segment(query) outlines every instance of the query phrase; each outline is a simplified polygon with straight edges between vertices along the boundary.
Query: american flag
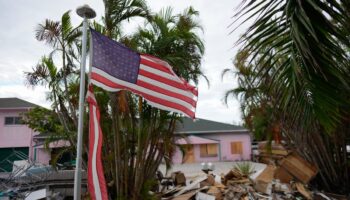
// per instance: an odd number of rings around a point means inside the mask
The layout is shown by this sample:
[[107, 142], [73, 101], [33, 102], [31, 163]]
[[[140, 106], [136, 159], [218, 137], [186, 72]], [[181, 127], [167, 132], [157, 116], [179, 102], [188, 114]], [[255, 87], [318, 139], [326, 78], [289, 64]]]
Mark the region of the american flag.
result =
[[195, 112], [198, 94], [198, 90], [183, 79], [178, 77], [167, 62], [153, 56], [138, 53], [115, 41], [91, 29], [92, 43], [92, 58], [91, 83], [108, 91], [128, 90], [144, 97], [149, 104], [160, 109], [180, 113], [195, 119]]
[[87, 95], [87, 101], [89, 104], [89, 121], [90, 119], [89, 126], [89, 148], [88, 171], [88, 187], [91, 199], [94, 200], [108, 200], [108, 196], [106, 184], [102, 162], [101, 156], [102, 146], [102, 141], [103, 137], [102, 132], [100, 125], [100, 112], [94, 95], [92, 90], [92, 86], [90, 86]]

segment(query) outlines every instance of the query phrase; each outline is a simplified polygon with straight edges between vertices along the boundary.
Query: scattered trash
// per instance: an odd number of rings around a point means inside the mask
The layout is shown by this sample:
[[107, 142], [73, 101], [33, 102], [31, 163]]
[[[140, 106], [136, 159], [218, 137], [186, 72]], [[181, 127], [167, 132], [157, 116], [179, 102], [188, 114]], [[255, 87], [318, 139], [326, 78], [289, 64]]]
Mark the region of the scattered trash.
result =
[[185, 186], [186, 184], [186, 179], [184, 173], [183, 173], [179, 171], [177, 172], [172, 173], [171, 177], [173, 177], [175, 185], [178, 185], [176, 186], [180, 185]]

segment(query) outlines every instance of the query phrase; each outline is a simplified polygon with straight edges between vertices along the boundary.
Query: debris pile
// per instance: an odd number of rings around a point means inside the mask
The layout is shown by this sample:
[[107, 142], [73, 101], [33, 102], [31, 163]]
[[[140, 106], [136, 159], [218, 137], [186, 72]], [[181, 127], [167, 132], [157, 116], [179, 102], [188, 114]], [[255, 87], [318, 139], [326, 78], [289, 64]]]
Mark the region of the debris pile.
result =
[[258, 150], [259, 154], [257, 155], [258, 159], [258, 162], [268, 164], [276, 164], [276, 163], [284, 158], [292, 152], [287, 148], [281, 144], [273, 143], [275, 142], [270, 143], [266, 142], [259, 142], [258, 145]]
[[236, 166], [225, 174], [219, 175], [207, 174], [193, 180], [186, 180], [186, 177], [181, 172], [177, 172], [171, 176], [174, 178], [175, 186], [172, 188], [167, 190], [160, 195], [160, 199], [189, 200], [193, 199], [198, 200], [238, 200], [245, 199], [249, 200], [268, 199], [314, 199], [315, 196], [321, 197], [325, 194], [320, 195], [316, 192], [312, 192], [308, 189], [307, 185], [312, 178], [317, 174], [317, 168], [305, 160], [295, 153], [289, 152], [287, 154], [282, 156], [275, 162], [266, 166], [266, 168], [257, 172], [251, 172], [256, 174], [253, 176], [245, 171]]

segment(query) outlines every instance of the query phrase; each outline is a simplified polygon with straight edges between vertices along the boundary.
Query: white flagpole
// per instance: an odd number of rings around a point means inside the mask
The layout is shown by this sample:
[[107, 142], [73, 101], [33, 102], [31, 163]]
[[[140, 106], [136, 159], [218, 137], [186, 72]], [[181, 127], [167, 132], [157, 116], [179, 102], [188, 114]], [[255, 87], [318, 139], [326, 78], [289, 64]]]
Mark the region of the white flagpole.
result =
[[80, 17], [84, 18], [83, 24], [82, 53], [81, 63], [80, 70], [80, 81], [79, 104], [79, 119], [78, 124], [77, 141], [76, 164], [74, 184], [74, 200], [81, 200], [81, 175], [82, 153], [82, 147], [83, 125], [84, 110], [85, 86], [85, 75], [86, 57], [87, 35], [88, 19], [93, 19], [96, 15], [95, 11], [87, 5], [82, 6], [77, 8], [76, 12]]

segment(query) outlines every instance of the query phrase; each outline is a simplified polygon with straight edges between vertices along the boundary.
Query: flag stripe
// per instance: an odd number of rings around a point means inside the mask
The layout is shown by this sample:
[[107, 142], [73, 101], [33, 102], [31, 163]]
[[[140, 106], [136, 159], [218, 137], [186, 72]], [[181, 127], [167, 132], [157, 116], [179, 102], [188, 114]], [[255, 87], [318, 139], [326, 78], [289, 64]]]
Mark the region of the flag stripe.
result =
[[185, 91], [191, 92], [192, 94], [197, 96], [196, 91], [189, 90], [181, 83], [175, 82], [177, 81], [170, 80], [168, 79], [153, 73], [151, 73], [140, 68], [139, 72], [139, 76], [140, 75], [156, 80], [161, 82], [166, 83], [171, 86], [176, 88], [181, 89]]
[[108, 200], [108, 196], [107, 191], [104, 174], [103, 170], [101, 157], [102, 145], [102, 131], [99, 124], [100, 115], [96, 100], [89, 87], [87, 94], [87, 100], [89, 104], [90, 111], [90, 115], [89, 144], [89, 148], [88, 173], [88, 186], [90, 195], [92, 200]]
[[[107, 90], [111, 90], [114, 89], [118, 90], [123, 89], [127, 89], [138, 94], [142, 95], [146, 100], [150, 101], [170, 107], [179, 111], [184, 114], [189, 116], [194, 117], [194, 108], [186, 102], [184, 102], [181, 100], [158, 93], [144, 88], [136, 85], [133, 85], [124, 81], [117, 79], [112, 78], [114, 77], [108, 77], [109, 75], [93, 67], [91, 76], [92, 78], [92, 83], [101, 87]], [[99, 71], [98, 73], [96, 72]]]
[[[187, 109], [192, 110], [194, 110], [193, 106], [187, 102], [182, 100], [181, 99], [165, 95], [156, 91], [151, 90], [147, 88], [142, 87], [136, 84], [133, 84], [113, 77], [98, 68], [92, 67], [92, 79], [96, 79], [101, 81], [105, 81], [107, 80], [113, 84], [113, 82], [123, 87], [123, 89], [133, 90], [133, 92], [140, 92], [144, 94], [146, 94], [172, 102], [181, 105]], [[115, 85], [111, 87], [113, 87], [117, 88], [119, 86]], [[100, 74], [100, 77], [96, 76]]]
[[[149, 71], [155, 74], [163, 76], [166, 78], [173, 80], [179, 83], [183, 86], [187, 86], [182, 89], [193, 91], [194, 90], [194, 95], [198, 96], [198, 92], [196, 88], [183, 79], [179, 78], [176, 74], [172, 69], [172, 68], [168, 63], [153, 56], [144, 54], [142, 55], [141, 56], [141, 61], [144, 59], [148, 59], [146, 60], [150, 62], [148, 63], [154, 63], [152, 64], [147, 66], [142, 63], [140, 65], [140, 69], [145, 69], [143, 70]], [[157, 70], [153, 67], [151, 66], [155, 66], [156, 64], [159, 68], [160, 66], [166, 69], [163, 70], [167, 72], [169, 71], [169, 73], [165, 73], [162, 71]], [[153, 69], [152, 70], [152, 71], [149, 70]]]
[[163, 72], [167, 73], [171, 75], [173, 75], [171, 70], [163, 65], [154, 62], [149, 59], [145, 59], [145, 57], [143, 56], [141, 56], [140, 64], [141, 64], [152, 67], [153, 68]]
[[[104, 73], [101, 71], [95, 68], [93, 68], [92, 79], [102, 83], [107, 86], [111, 88], [122, 89], [126, 89], [139, 94], [145, 97], [146, 98], [151, 98], [155, 100], [149, 100], [154, 101], [158, 103], [165, 102], [169, 102], [169, 106], [180, 110], [186, 113], [189, 112], [194, 112], [194, 110], [193, 106], [179, 99], [178, 99], [161, 94], [139, 86], [134, 84], [129, 83], [118, 79], [114, 79], [113, 77], [109, 77], [109, 75]], [[95, 70], [99, 72], [97, 74]]]
[[180, 82], [185, 84], [186, 85], [191, 87], [189, 88], [192, 88], [196, 90], [197, 88], [191, 85], [185, 80], [182, 78], [177, 76], [175, 72], [174, 73], [173, 69], [167, 62], [160, 59], [156, 57], [155, 56], [142, 54], [141, 57], [141, 58], [150, 60], [151, 61], [162, 65], [168, 69], [170, 70], [172, 76], [173, 75], [176, 79], [180, 80]]
[[[175, 103], [169, 102], [168, 106], [166, 106], [162, 103], [166, 102], [166, 100], [157, 102], [158, 99], [154, 99], [156, 100], [156, 102], [151, 98], [147, 98], [150, 96], [148, 95], [139, 94], [142, 96], [143, 96], [148, 103], [148, 104], [158, 108], [161, 109], [165, 110], [179, 113], [183, 114], [192, 118], [194, 118], [195, 114], [193, 111], [190, 111], [187, 109], [178, 105], [172, 105]], [[95, 85], [109, 91], [119, 91], [122, 89], [119, 87], [115, 88], [117, 87], [108, 86], [108, 84], [102, 83], [96, 80], [92, 80], [91, 82]]]
[[[100, 187], [99, 178], [97, 172], [96, 159], [97, 149], [99, 141], [99, 134], [97, 118], [96, 113], [96, 106], [93, 106], [92, 113], [93, 111], [94, 136], [93, 143], [94, 141], [92, 152], [93, 150], [92, 159], [92, 163], [93, 163], [92, 167], [92, 171], [93, 183], [95, 192], [95, 196], [96, 200], [100, 200], [102, 199]], [[90, 111], [91, 113], [91, 110]]]
[[182, 96], [184, 95], [174, 92], [170, 91], [172, 90], [163, 89], [163, 88], [149, 83], [141, 80], [140, 78], [136, 84], [142, 87], [147, 88], [151, 90], [156, 91], [165, 95], [180, 99], [188, 103], [192, 106], [196, 106], [196, 101], [192, 99], [187, 97], [188, 96]]
[[162, 82], [158, 80], [147, 77], [140, 75], [138, 76], [138, 80], [146, 82], [151, 84], [165, 89], [182, 95], [188, 97], [188, 98], [193, 100], [197, 100], [197, 96], [190, 92], [186, 90], [184, 90], [174, 87], [170, 85], [166, 82]]
[[145, 64], [140, 64], [140, 70], [141, 70], [145, 71], [150, 72], [157, 75], [173, 81], [177, 83], [181, 84], [184, 82], [181, 79], [177, 78], [172, 75], [168, 73], [166, 73], [162, 71], [160, 71], [149, 66], [143, 65]]

